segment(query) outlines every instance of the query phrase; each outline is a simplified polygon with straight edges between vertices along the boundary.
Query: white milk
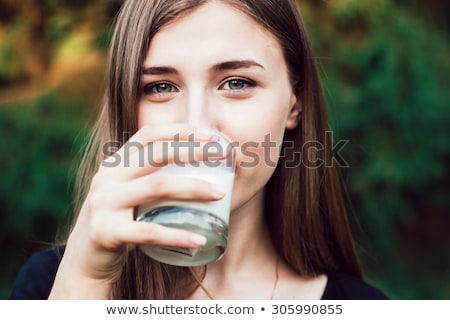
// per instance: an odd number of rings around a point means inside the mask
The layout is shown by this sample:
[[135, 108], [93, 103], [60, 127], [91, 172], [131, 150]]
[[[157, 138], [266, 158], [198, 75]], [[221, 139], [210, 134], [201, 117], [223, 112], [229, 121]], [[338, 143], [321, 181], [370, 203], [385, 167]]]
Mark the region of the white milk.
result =
[[230, 170], [225, 170], [218, 168], [209, 168], [205, 167], [197, 168], [163, 168], [159, 171], [166, 173], [169, 173], [174, 175], [173, 179], [177, 180], [177, 176], [182, 176], [205, 180], [211, 183], [222, 186], [225, 192], [225, 196], [221, 200], [215, 201], [182, 201], [168, 200], [158, 201], [139, 207], [138, 216], [143, 213], [150, 211], [151, 209], [169, 206], [191, 208], [203, 211], [211, 214], [221, 219], [224, 223], [228, 224], [231, 206], [231, 199], [234, 182], [234, 171]]
[[160, 168], [160, 173], [166, 173], [172, 175], [175, 182], [178, 176], [190, 177], [207, 181], [222, 186], [225, 192], [225, 197], [218, 201], [193, 201], [165, 200], [152, 202], [139, 207], [137, 220], [156, 223], [169, 227], [188, 230], [205, 236], [207, 240], [206, 244], [200, 249], [191, 249], [171, 248], [148, 245], [140, 245], [141, 250], [149, 256], [164, 263], [182, 266], [196, 266], [209, 263], [218, 259], [223, 255], [226, 247], [228, 226], [231, 204], [231, 200], [234, 182], [234, 168], [225, 167], [211, 168], [204, 165], [200, 167], [178, 167], [173, 165]]

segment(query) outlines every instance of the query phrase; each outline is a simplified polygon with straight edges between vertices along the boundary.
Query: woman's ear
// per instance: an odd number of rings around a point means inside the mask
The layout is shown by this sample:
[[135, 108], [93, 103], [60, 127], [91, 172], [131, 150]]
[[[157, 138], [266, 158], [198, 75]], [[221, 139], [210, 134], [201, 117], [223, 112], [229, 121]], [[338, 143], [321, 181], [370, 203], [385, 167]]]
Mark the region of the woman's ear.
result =
[[300, 100], [294, 95], [293, 94], [293, 98], [291, 100], [291, 108], [286, 122], [286, 126], [285, 126], [287, 130], [292, 130], [296, 128], [300, 122], [302, 110], [302, 104]]

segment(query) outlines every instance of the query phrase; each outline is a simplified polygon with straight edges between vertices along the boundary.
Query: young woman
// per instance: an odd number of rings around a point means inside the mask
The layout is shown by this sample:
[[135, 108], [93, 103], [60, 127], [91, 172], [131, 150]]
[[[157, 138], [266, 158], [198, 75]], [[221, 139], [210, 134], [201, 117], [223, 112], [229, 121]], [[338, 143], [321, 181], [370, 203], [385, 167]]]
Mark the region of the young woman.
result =
[[[23, 299], [339, 299], [383, 299], [385, 295], [363, 281], [346, 211], [346, 200], [338, 167], [333, 158], [321, 85], [305, 27], [292, 0], [132, 0], [125, 2], [118, 18], [110, 52], [107, 89], [102, 111], [96, 125], [89, 149], [81, 165], [79, 178], [81, 205], [68, 238], [64, 246], [35, 254], [23, 268], [14, 287], [12, 297]], [[136, 245], [143, 244], [189, 248], [202, 248], [206, 238], [194, 233], [136, 221], [134, 211], [137, 206], [160, 199], [177, 199], [201, 201], [216, 201], [224, 197], [224, 191], [214, 184], [191, 178], [175, 178], [159, 173], [157, 167], [138, 161], [137, 151], [126, 152], [126, 141], [142, 145], [145, 150], [152, 146], [152, 156], [169, 163], [176, 161], [174, 154], [163, 154], [162, 145], [175, 139], [187, 140], [190, 136], [202, 144], [213, 139], [207, 128], [220, 130], [239, 146], [236, 151], [237, 164], [226, 252], [221, 260], [202, 267], [175, 267], [158, 262], [143, 254]], [[119, 148], [115, 153], [106, 155], [103, 148], [113, 141]], [[108, 165], [114, 160], [127, 158], [127, 164]], [[195, 161], [203, 160], [204, 154], [195, 152]], [[180, 158], [188, 159], [187, 151], [181, 151]]]

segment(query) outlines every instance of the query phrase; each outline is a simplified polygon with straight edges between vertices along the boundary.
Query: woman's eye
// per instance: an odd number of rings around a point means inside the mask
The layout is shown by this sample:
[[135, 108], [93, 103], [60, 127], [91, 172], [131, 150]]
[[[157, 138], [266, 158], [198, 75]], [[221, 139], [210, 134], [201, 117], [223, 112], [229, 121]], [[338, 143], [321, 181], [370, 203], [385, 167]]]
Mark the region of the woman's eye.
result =
[[178, 92], [178, 89], [173, 85], [169, 83], [167, 83], [161, 82], [163, 83], [150, 84], [145, 86], [144, 89], [144, 93], [147, 94], [166, 94], [174, 92]]
[[227, 81], [219, 88], [224, 90], [239, 91], [244, 90], [248, 88], [249, 87], [254, 87], [255, 85], [255, 83], [249, 80], [239, 79], [232, 79]]
[[245, 88], [247, 83], [242, 80], [231, 80], [229, 81], [228, 82], [228, 86], [230, 90], [241, 90]]

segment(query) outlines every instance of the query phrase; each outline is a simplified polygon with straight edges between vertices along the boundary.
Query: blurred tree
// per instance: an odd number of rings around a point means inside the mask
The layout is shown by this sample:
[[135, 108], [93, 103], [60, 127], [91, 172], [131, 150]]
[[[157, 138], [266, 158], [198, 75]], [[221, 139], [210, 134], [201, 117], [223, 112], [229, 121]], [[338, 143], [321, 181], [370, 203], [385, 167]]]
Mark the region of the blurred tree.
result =
[[413, 14], [415, 18], [420, 20], [424, 20], [435, 28], [443, 30], [447, 33], [447, 37], [450, 33], [450, 21], [448, 18], [450, 15], [450, 1], [434, 0], [423, 1], [419, 0], [395, 0], [394, 2], [401, 6], [406, 8]]
[[[363, 254], [367, 273], [395, 298], [410, 298], [449, 297], [450, 277], [450, 229], [449, 172], [450, 146], [448, 142], [450, 135], [450, 95], [446, 87], [450, 80], [449, 45], [447, 35], [429, 26], [426, 22], [411, 17], [411, 2], [405, 3], [406, 8], [388, 0], [342, 0], [330, 2], [309, 1], [305, 9], [319, 61], [323, 69], [332, 119], [332, 126], [342, 139], [350, 139], [346, 155], [351, 167], [346, 174], [350, 193], [366, 234], [361, 238], [364, 250]], [[443, 291], [435, 290], [438, 283]]]
[[0, 266], [0, 298], [8, 297], [12, 282], [19, 268], [31, 253], [54, 241], [58, 228], [63, 226], [67, 214], [71, 213], [71, 183], [73, 179], [73, 166], [87, 133], [87, 129], [95, 114], [103, 91], [103, 76], [105, 57], [111, 31], [111, 24], [121, 1], [107, 0], [93, 2], [58, 0], [32, 1], [0, 0], [0, 135], [5, 138], [0, 139], [0, 242], [3, 262]]
[[[41, 1], [27, 0], [20, 1], [10, 0], [0, 0], [0, 101], [15, 99], [26, 91], [38, 92], [47, 89], [49, 85], [53, 85], [60, 82], [62, 78], [68, 78], [65, 72], [77, 71], [79, 66], [73, 64], [73, 57], [79, 57], [78, 63], [86, 63], [86, 55], [92, 54], [92, 49], [102, 49], [103, 53], [108, 40], [114, 15], [117, 11], [121, 2], [120, 0], [106, 0], [91, 2], [82, 1], [50, 0]], [[11, 95], [11, 89], [18, 88]], [[25, 98], [33, 94], [27, 93]], [[88, 56], [87, 63], [91, 61]], [[103, 57], [97, 60], [103, 61]]]
[[[330, 110], [332, 127], [339, 138], [350, 140], [344, 155], [351, 168], [345, 171], [348, 187], [365, 233], [358, 234], [366, 272], [370, 280], [388, 292], [394, 298], [450, 299], [450, 243], [449, 162], [450, 158], [449, 131], [449, 42], [449, 1], [365, 0], [299, 0], [323, 74]], [[0, 141], [0, 243], [2, 247], [2, 264], [0, 268], [0, 298], [8, 297], [12, 281], [18, 269], [28, 256], [45, 242], [52, 242], [58, 227], [71, 212], [71, 184], [74, 173], [71, 169], [87, 133], [87, 129], [97, 109], [103, 89], [104, 56], [111, 34], [111, 24], [122, 0], [80, 1], [58, 0], [0, 0], [0, 134], [4, 137]]]

